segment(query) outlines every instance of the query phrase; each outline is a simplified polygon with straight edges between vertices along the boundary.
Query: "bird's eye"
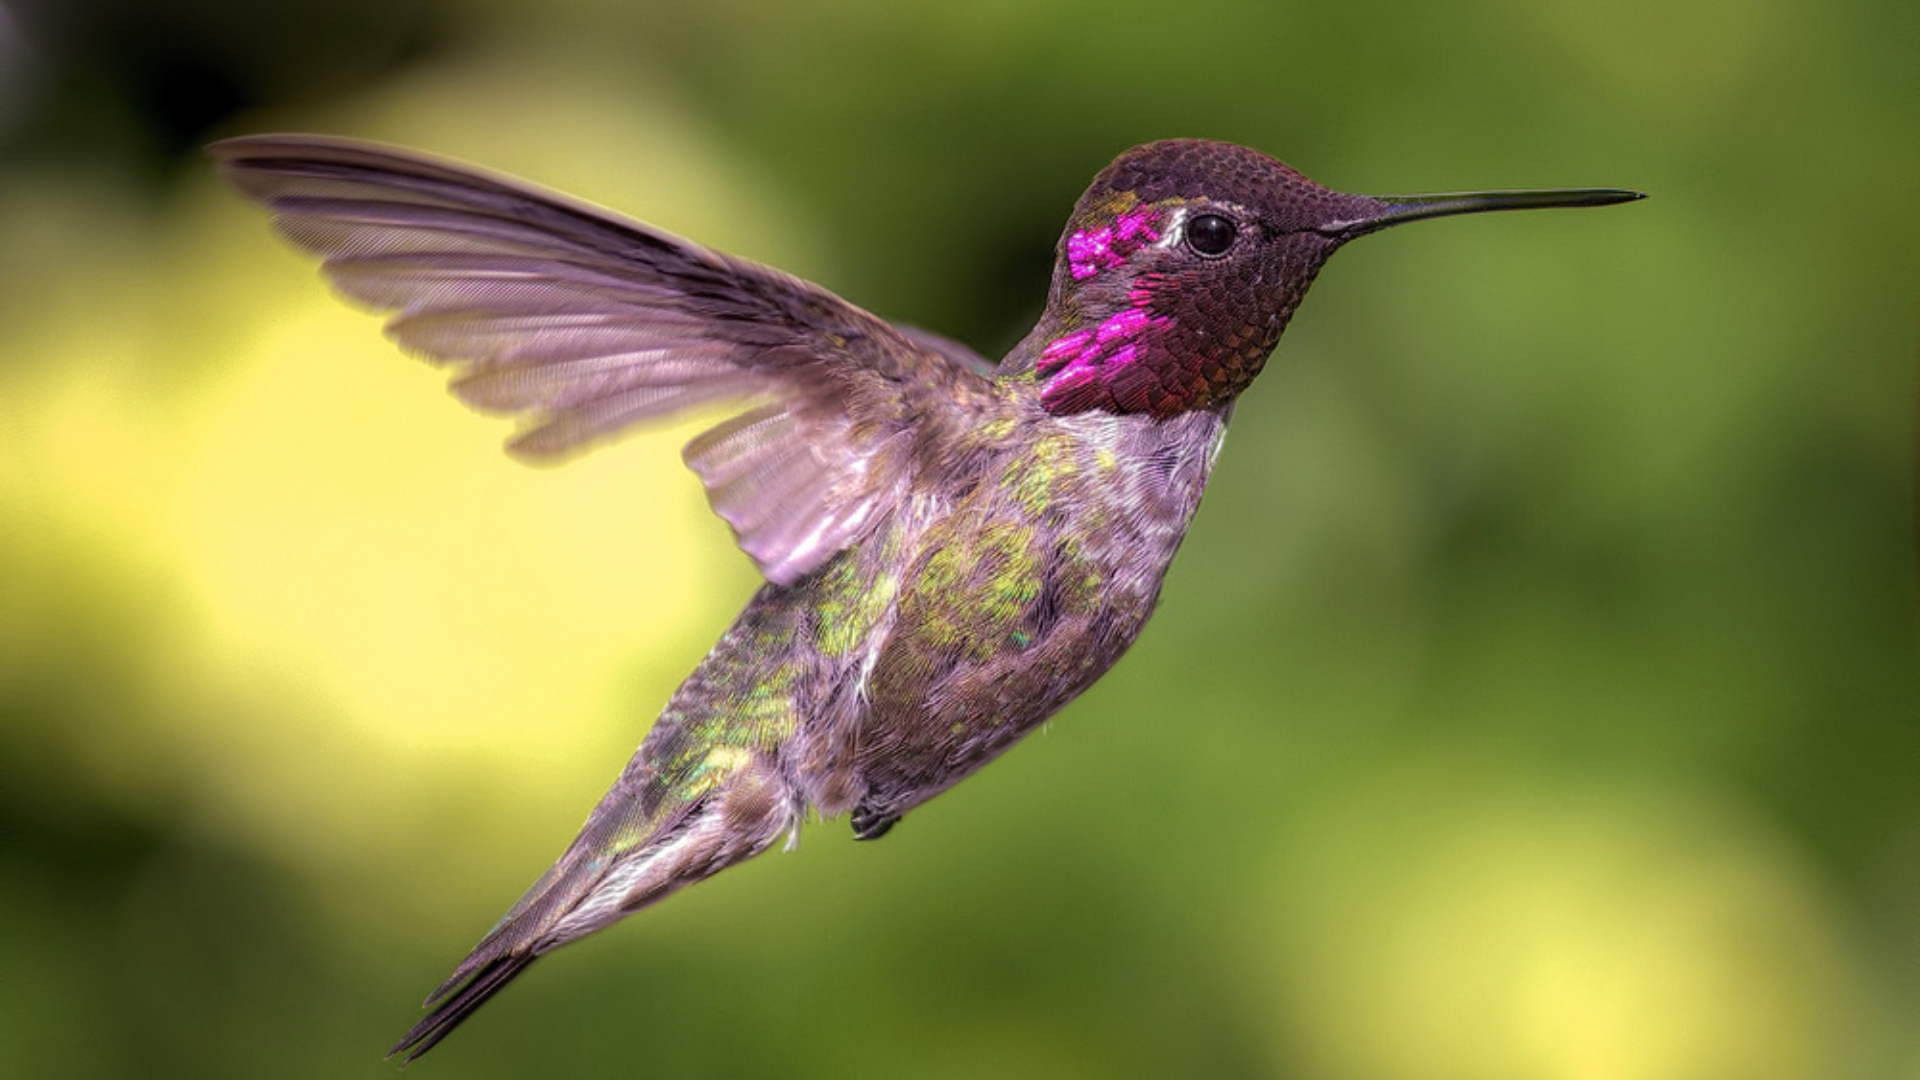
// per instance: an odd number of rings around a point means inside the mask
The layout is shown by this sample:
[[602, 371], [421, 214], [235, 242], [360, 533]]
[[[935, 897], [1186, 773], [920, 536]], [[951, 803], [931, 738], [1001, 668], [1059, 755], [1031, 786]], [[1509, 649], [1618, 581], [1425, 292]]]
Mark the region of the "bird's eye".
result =
[[1237, 234], [1237, 226], [1229, 218], [1214, 214], [1201, 214], [1189, 220], [1185, 227], [1185, 238], [1187, 246], [1196, 253], [1205, 256], [1218, 256], [1223, 254], [1232, 246]]

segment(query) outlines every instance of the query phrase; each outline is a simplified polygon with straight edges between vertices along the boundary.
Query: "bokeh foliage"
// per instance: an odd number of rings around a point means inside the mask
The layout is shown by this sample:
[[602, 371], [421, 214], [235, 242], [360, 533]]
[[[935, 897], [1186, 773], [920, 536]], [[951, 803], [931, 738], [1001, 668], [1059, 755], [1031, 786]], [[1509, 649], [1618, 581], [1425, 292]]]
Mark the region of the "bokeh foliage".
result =
[[648, 433], [553, 472], [519, 469], [493, 450], [500, 427], [451, 406], [432, 371], [400, 358], [208, 174], [197, 145], [222, 133], [312, 129], [406, 142], [526, 175], [823, 282], [868, 308], [1002, 350], [1037, 312], [1059, 223], [1087, 178], [1119, 148], [1169, 134], [1233, 138], [1354, 191], [1619, 184], [1654, 194], [1633, 208], [1436, 222], [1365, 241], [1336, 258], [1248, 399], [1154, 627], [1116, 672], [1048, 729], [872, 846], [816, 825], [798, 854], [767, 856], [545, 963], [417, 1069], [448, 1076], [1767, 1078], [1920, 1076], [1920, 696], [1916, 693], [1913, 431], [1920, 240], [1920, 8], [1893, 0], [1705, 0], [951, 5], [338, 0], [299, 8], [215, 0], [0, 0], [0, 924], [0, 1075], [371, 1077], [419, 998], [559, 850], [659, 706], [754, 583], [674, 455], [683, 432]]

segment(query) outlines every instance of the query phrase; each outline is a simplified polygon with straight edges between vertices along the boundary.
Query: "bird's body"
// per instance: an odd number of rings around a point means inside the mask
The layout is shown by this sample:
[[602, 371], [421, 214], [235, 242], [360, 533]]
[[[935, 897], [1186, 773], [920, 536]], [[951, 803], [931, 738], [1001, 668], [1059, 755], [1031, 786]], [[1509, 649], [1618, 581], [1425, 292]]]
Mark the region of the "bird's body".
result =
[[[850, 812], [856, 837], [876, 839], [908, 810], [951, 786], [998, 755], [1102, 676], [1141, 633], [1199, 500], [1226, 425], [1229, 405], [1164, 422], [1100, 413], [1051, 418], [1017, 385], [990, 393], [974, 423], [953, 425], [927, 467], [940, 469], [940, 482], [901, 498], [875, 525], [872, 537], [791, 586], [766, 584], [669, 702], [633, 759], [566, 853], [443, 986], [445, 991], [484, 974], [504, 979], [534, 958], [795, 834], [808, 814], [831, 818]], [[484, 977], [468, 988], [472, 1005], [494, 990]]]
[[794, 835], [808, 816], [851, 815], [856, 836], [872, 838], [1006, 749], [1101, 677], [1139, 636], [1199, 503], [1237, 396], [1257, 374], [1320, 265], [1345, 240], [1404, 220], [1489, 209], [1619, 202], [1631, 193], [1591, 191], [1377, 199], [1334, 193], [1250, 149], [1190, 140], [1150, 144], [1121, 155], [1078, 202], [1064, 235], [1046, 311], [1032, 333], [997, 366], [930, 334], [892, 326], [814, 286], [513, 181], [395, 150], [339, 140], [268, 136], [220, 143], [214, 151], [238, 186], [270, 207], [287, 236], [325, 257], [329, 274], [348, 296], [397, 313], [388, 330], [402, 345], [456, 368], [453, 391], [470, 405], [523, 419], [511, 449], [533, 459], [562, 455], [642, 421], [725, 400], [742, 410], [688, 443], [685, 458], [768, 581], [679, 690], [571, 846], [429, 999], [434, 1009], [394, 1050], [422, 1054], [536, 958]]

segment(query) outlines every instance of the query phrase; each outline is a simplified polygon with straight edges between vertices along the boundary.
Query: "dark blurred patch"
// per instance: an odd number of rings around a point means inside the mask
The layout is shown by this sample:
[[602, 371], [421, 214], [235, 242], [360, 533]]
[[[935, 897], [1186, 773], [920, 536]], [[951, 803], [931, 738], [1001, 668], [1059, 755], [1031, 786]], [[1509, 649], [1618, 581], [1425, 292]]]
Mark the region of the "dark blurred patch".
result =
[[317, 1076], [345, 1061], [377, 1062], [375, 1038], [356, 1034], [367, 1003], [341, 983], [326, 953], [329, 939], [304, 891], [285, 870], [257, 857], [196, 838], [177, 821], [149, 820], [115, 807], [79, 785], [65, 785], [58, 801], [42, 789], [30, 803], [16, 800], [12, 783], [0, 788], [0, 914], [11, 928], [0, 962], [21, 992], [11, 995], [10, 1035], [0, 1066], [7, 1075], [139, 1075], [148, 1077], [242, 1075], [276, 1053], [287, 1052]]
[[[16, 782], [0, 786], [0, 838], [4, 838], [4, 861], [15, 870], [27, 869], [32, 877], [45, 882], [60, 882], [59, 891], [77, 897], [113, 897], [124, 891], [160, 838], [151, 825], [82, 798], [52, 806], [45, 799], [28, 804], [13, 797], [24, 786]], [[9, 714], [17, 703], [9, 702], [0, 711], [0, 724], [11, 726], [17, 721]]]
[[52, 1071], [66, 1075], [133, 1075], [138, 1056], [129, 1046], [117, 1019], [129, 1010], [113, 929], [118, 908], [161, 836], [143, 823], [86, 808], [70, 817], [25, 813], [0, 789], [0, 914], [9, 930], [0, 947], [0, 963], [13, 987], [5, 1050], [0, 1053], [0, 1070], [16, 1076]]
[[119, 71], [130, 106], [163, 155], [176, 156], [199, 142], [203, 135], [225, 118], [256, 103], [254, 96], [242, 83], [237, 72], [220, 57], [206, 54], [192, 40], [168, 40], [163, 36], [135, 44], [121, 60]]
[[437, 49], [449, 39], [452, 22], [439, 0], [347, 0], [311, 5], [255, 4], [237, 0], [17, 0], [13, 6], [23, 32], [58, 76], [25, 126], [20, 150], [55, 150], [96, 146], [103, 133], [133, 127], [139, 137], [119, 149], [162, 166], [193, 153], [226, 119], [246, 110], [304, 103], [350, 94]]
[[[965, 283], [951, 313], [956, 335], [975, 346], [986, 357], [997, 360], [1012, 348], [1037, 319], [1044, 304], [1052, 269], [1055, 222], [1038, 220], [1038, 214], [989, 215], [986, 220], [999, 227], [978, 237], [962, 255], [965, 261], [956, 275]], [[1057, 219], [1057, 210], [1045, 216]]]

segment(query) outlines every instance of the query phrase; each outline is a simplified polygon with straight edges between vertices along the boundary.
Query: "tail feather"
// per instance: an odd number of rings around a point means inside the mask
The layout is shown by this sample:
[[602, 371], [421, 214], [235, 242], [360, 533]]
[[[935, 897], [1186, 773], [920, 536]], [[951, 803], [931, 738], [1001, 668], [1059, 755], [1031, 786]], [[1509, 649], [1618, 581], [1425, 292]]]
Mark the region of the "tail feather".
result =
[[528, 951], [497, 956], [482, 966], [463, 984], [443, 985], [423, 1004], [434, 1010], [407, 1032], [387, 1053], [388, 1058], [404, 1053], [403, 1066], [425, 1054], [469, 1017], [477, 1009], [532, 964], [538, 954]]
[[430, 993], [422, 1006], [432, 1010], [388, 1051], [388, 1058], [405, 1053], [404, 1065], [424, 1055], [547, 950], [570, 939], [553, 935], [559, 923], [601, 884], [614, 860], [596, 856], [595, 848], [605, 843], [605, 834], [624, 819], [617, 786], [558, 862], [545, 872], [456, 968], [449, 977]]
[[799, 821], [799, 809], [772, 759], [715, 749], [702, 760], [719, 774], [699, 797], [675, 801], [644, 797], [626, 777], [609, 792], [567, 850], [424, 1003], [432, 1012], [406, 1033], [388, 1054], [410, 1062], [427, 1052], [542, 954], [605, 927], [672, 892], [764, 850]]
[[[597, 812], [561, 859], [542, 876], [422, 1004], [433, 1011], [413, 1027], [388, 1051], [387, 1058], [404, 1053], [403, 1065], [425, 1054], [550, 948], [568, 939], [552, 937], [557, 924], [602, 882], [612, 860], [594, 857], [595, 844], [619, 817]], [[612, 803], [615, 790], [603, 804]]]

